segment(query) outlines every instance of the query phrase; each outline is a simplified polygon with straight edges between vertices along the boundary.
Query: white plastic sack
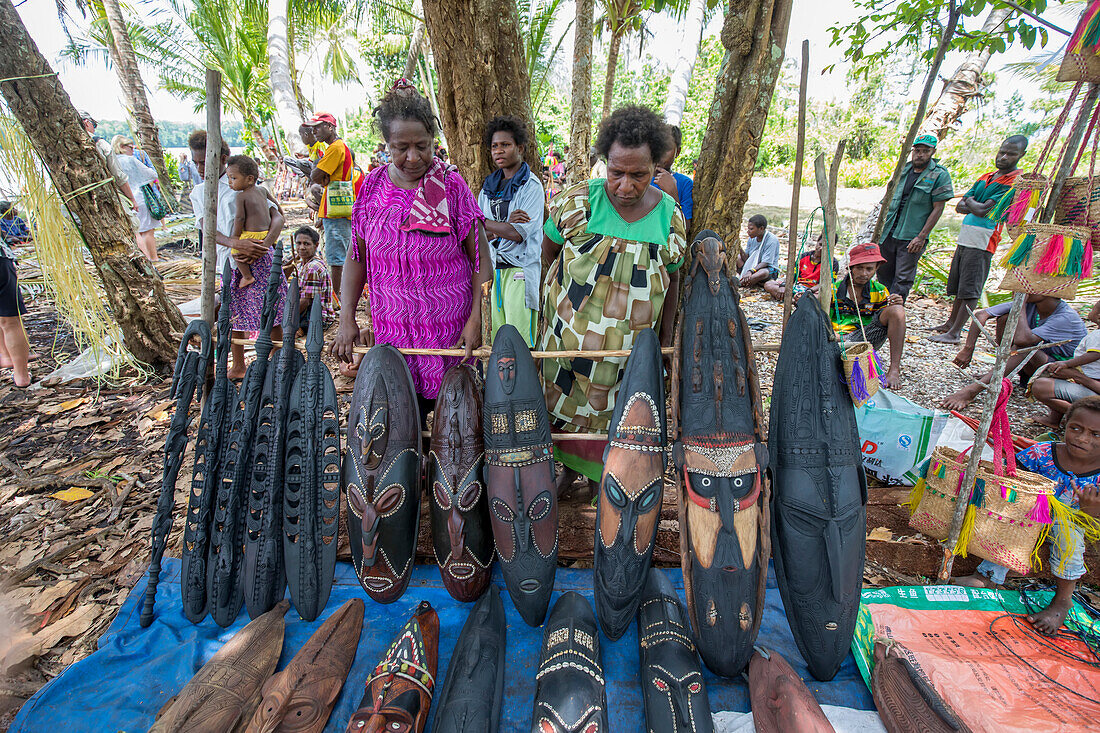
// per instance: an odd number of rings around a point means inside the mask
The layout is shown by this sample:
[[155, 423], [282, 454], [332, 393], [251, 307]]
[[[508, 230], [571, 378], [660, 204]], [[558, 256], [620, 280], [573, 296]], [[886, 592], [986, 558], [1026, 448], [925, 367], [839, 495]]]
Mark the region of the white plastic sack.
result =
[[[822, 705], [822, 710], [837, 733], [885, 733], [885, 729], [876, 710], [859, 710], [851, 708], [827, 705]], [[751, 712], [747, 713], [724, 711], [714, 713], [715, 733], [756, 733]]]
[[889, 485], [914, 485], [918, 479], [917, 468], [930, 454], [950, 416], [947, 412], [930, 410], [885, 389], [880, 389], [868, 402], [855, 410], [865, 471]]

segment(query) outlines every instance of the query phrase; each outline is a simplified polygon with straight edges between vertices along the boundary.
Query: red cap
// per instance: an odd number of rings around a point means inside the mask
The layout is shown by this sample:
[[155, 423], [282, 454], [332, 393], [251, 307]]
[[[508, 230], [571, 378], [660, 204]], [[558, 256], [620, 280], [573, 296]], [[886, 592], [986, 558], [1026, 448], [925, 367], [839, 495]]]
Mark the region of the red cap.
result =
[[305, 124], [312, 126], [322, 123], [327, 123], [335, 127], [338, 125], [336, 119], [331, 113], [319, 113]]
[[849, 266], [868, 263], [876, 263], [885, 262], [885, 260], [881, 255], [878, 245], [872, 242], [857, 245], [850, 250], [849, 255]]

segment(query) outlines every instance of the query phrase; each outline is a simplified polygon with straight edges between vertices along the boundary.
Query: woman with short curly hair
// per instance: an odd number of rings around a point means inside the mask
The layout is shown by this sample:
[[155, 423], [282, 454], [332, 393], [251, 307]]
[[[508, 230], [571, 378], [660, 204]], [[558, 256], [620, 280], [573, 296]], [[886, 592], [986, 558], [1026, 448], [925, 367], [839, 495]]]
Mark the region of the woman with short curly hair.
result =
[[[547, 269], [544, 313], [547, 324], [542, 346], [548, 350], [630, 349], [637, 333], [647, 328], [658, 328], [662, 345], [671, 345], [679, 274], [686, 247], [686, 222], [672, 197], [650, 184], [659, 161], [672, 145], [666, 124], [655, 112], [639, 105], [617, 109], [601, 123], [596, 141], [597, 152], [607, 161], [607, 177], [589, 180], [564, 190], [551, 200], [543, 241], [543, 264]], [[607, 432], [626, 358], [608, 359], [543, 359], [546, 402], [558, 428], [567, 431]], [[566, 441], [558, 443], [555, 454], [568, 468], [559, 487], [565, 488], [580, 473], [597, 482], [602, 470], [603, 441]], [[666, 294], [672, 299], [671, 307], [664, 309]]]

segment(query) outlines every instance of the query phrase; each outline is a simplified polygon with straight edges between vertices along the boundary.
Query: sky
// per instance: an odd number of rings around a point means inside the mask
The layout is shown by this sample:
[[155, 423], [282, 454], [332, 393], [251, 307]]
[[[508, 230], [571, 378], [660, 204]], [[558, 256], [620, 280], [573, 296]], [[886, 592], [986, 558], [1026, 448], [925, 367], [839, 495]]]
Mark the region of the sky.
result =
[[[56, 0], [25, 0], [17, 8], [40, 50], [59, 73], [62, 83], [78, 109], [86, 110], [99, 119], [125, 119], [118, 82], [113, 71], [97, 61], [83, 67], [60, 63], [58, 57], [66, 39], [56, 13]], [[849, 23], [857, 14], [852, 0], [795, 0], [786, 51], [788, 58], [799, 59], [802, 39], [810, 41], [810, 97], [819, 99], [842, 98], [846, 95], [845, 68], [841, 62], [841, 48], [829, 48], [828, 25]], [[369, 106], [362, 89], [337, 87], [324, 81], [314, 69], [303, 86], [313, 94], [314, 108], [331, 111], [339, 116], [346, 110]], [[675, 21], [665, 16], [654, 16], [647, 24], [654, 35], [646, 45], [646, 52], [671, 67], [680, 41], [680, 33]], [[163, 90], [150, 88], [149, 99], [154, 117], [168, 121], [203, 123], [203, 115], [193, 111], [193, 103], [177, 99]], [[987, 70], [994, 71], [1005, 63], [1025, 59], [1029, 53], [1021, 49], [1012, 49], [998, 56]], [[1063, 27], [1071, 27], [1074, 19], [1065, 17], [1065, 12], [1055, 8], [1047, 12], [1049, 18]], [[948, 55], [941, 73], [949, 75], [961, 60], [961, 55]], [[563, 44], [561, 59], [571, 59], [571, 31]], [[571, 3], [563, 3], [561, 17], [568, 19], [572, 13]], [[839, 64], [836, 71], [822, 76], [822, 67], [835, 63]], [[722, 25], [719, 18], [706, 30], [716, 34]], [[1027, 99], [1029, 84], [1014, 81]], [[155, 85], [155, 76], [150, 72], [145, 75], [147, 85]], [[912, 97], [919, 96], [919, 85], [913, 85]], [[1052, 33], [1052, 43], [1061, 43], [1060, 37]]]

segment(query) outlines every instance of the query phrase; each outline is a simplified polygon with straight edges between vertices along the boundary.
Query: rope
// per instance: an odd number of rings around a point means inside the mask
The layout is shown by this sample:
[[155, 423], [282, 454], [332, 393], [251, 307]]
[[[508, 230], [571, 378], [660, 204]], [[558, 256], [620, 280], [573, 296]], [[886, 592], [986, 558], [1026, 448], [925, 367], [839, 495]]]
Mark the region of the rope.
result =
[[1002, 380], [1001, 389], [995, 405], [989, 433], [992, 438], [993, 448], [993, 468], [996, 476], [1015, 476], [1016, 472], [1011, 429], [1007, 412], [1007, 404], [1012, 393], [1013, 388], [1010, 380], [1006, 378]]
[[42, 74], [10, 77], [0, 79], [0, 83], [12, 82], [15, 81], [51, 77], [57, 76], [59, 72], [51, 72]]
[[[1092, 135], [1098, 119], [1100, 116], [1100, 105], [1097, 105], [1094, 109], [1086, 132], [1082, 144], [1079, 148], [1070, 173], [1071, 176], [1076, 171], [1085, 150], [1088, 141]], [[1090, 179], [1091, 179], [1093, 167], [1095, 162], [1095, 148], [1094, 146], [1092, 162], [1090, 165]]]
[[62, 197], [63, 202], [67, 203], [78, 196], [114, 182], [116, 180], [112, 177], [107, 178], [73, 190]]
[[[1093, 704], [1100, 705], [1100, 700], [1089, 697], [1055, 680], [1018, 653], [1004, 641], [994, 627], [997, 622], [1006, 618], [1010, 619], [1017, 629], [1029, 635], [1031, 640], [1063, 657], [1094, 668], [1100, 668], [1100, 661], [1094, 661], [1079, 655], [1071, 653], [1047, 640], [1028, 623], [1024, 623], [1022, 617], [1011, 613], [1006, 613], [991, 620], [989, 626], [989, 635], [1006, 649], [1005, 650], [1033, 672], [1059, 688]], [[1080, 632], [1059, 632], [1051, 637], [1060, 640], [1079, 640], [1096, 655], [1096, 651]]]
[[1069, 97], [1056, 122], [1033, 169], [1033, 174], [1038, 175], [1041, 173], [1041, 167], [1059, 135], [1061, 129], [1064, 124], [1084, 82], [1077, 82], [1071, 91]]

